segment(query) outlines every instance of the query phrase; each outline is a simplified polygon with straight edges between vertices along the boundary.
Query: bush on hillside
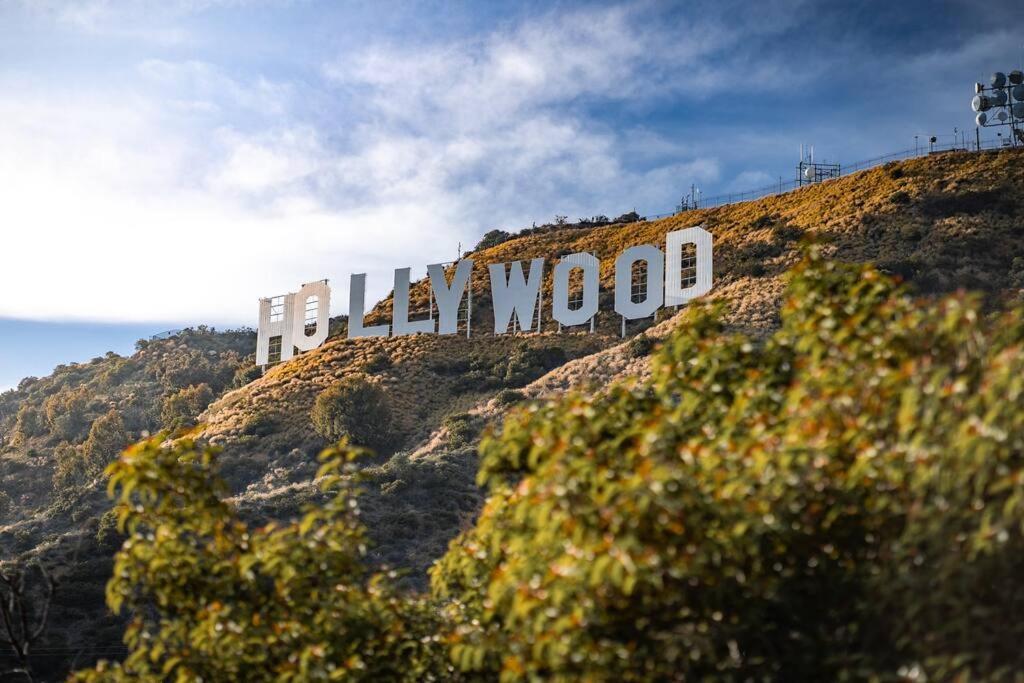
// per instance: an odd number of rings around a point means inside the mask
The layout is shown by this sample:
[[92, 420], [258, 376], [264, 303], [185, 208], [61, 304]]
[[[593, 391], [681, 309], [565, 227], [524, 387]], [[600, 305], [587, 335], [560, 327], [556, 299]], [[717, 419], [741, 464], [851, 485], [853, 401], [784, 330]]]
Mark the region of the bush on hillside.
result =
[[521, 387], [538, 378], [547, 372], [565, 363], [568, 355], [562, 347], [535, 347], [524, 341], [516, 346], [505, 356], [497, 358], [490, 354], [475, 352], [470, 353], [468, 359], [459, 359], [436, 364], [434, 370], [441, 374], [457, 375], [457, 386], [467, 390], [480, 390]]
[[161, 409], [161, 422], [164, 429], [171, 431], [194, 426], [199, 415], [207, 408], [214, 398], [213, 390], [205, 383], [181, 389], [165, 397]]
[[52, 485], [55, 492], [60, 492], [70, 487], [79, 485], [85, 482], [86, 477], [84, 463], [80, 448], [66, 441], [58, 445], [53, 452], [55, 463], [52, 478]]
[[393, 363], [392, 358], [386, 353], [380, 350], [370, 354], [362, 370], [369, 374], [373, 374], [380, 373], [392, 367]]
[[171, 352], [167, 354], [155, 369], [155, 376], [167, 390], [177, 390], [204, 384], [208, 385], [214, 392], [219, 393], [234, 381], [236, 371], [244, 363], [236, 353], [230, 352], [219, 355], [212, 349], [186, 347], [182, 341], [178, 346], [173, 346]]
[[636, 358], [648, 356], [652, 352], [656, 345], [656, 340], [646, 334], [638, 334], [631, 339], [627, 345], [627, 355], [632, 358]]
[[612, 221], [615, 223], [628, 223], [637, 222], [643, 220], [636, 211], [632, 211], [621, 215], [617, 217]]
[[98, 521], [94, 539], [99, 547], [109, 552], [118, 549], [126, 538], [118, 528], [118, 513], [113, 509], [105, 511]]
[[497, 245], [509, 240], [512, 236], [504, 230], [495, 229], [486, 232], [474, 249], [474, 251], [480, 251]]
[[77, 442], [84, 436], [89, 424], [87, 413], [89, 398], [89, 392], [84, 386], [73, 389], [65, 387], [46, 399], [43, 406], [47, 424], [51, 432], [61, 439], [73, 442]]
[[322, 455], [321, 488], [331, 496], [323, 508], [310, 508], [299, 522], [250, 528], [226, 501], [227, 487], [211, 478], [213, 453], [184, 440], [162, 449], [157, 438], [134, 447], [109, 469], [110, 478], [118, 493], [117, 520], [129, 537], [115, 557], [114, 575], [106, 590], [110, 609], [132, 615], [124, 640], [130, 651], [121, 663], [104, 663], [71, 677], [80, 682], [137, 680], [278, 681], [438, 681], [447, 668], [436, 634], [436, 614], [423, 599], [396, 595], [388, 574], [373, 574], [364, 566], [365, 534], [357, 519], [353, 496], [354, 451], [332, 449]]
[[99, 474], [107, 464], [116, 458], [131, 442], [129, 435], [125, 429], [121, 416], [116, 410], [112, 409], [93, 422], [88, 436], [82, 446], [82, 453], [87, 462], [87, 467], [91, 473]]
[[52, 483], [55, 492], [60, 493], [71, 487], [80, 486], [93, 480], [101, 474], [108, 463], [115, 459], [131, 442], [130, 436], [124, 427], [120, 414], [113, 409], [95, 420], [90, 428], [88, 436], [83, 443], [77, 446], [65, 441], [60, 444], [54, 451], [55, 462]]
[[258, 379], [262, 376], [262, 367], [255, 365], [254, 356], [252, 362], [245, 361], [235, 370], [231, 384], [232, 388], [240, 388]]
[[22, 444], [30, 438], [47, 433], [47, 425], [45, 417], [43, 413], [27, 403], [23, 403], [20, 407], [16, 415], [14, 428], [12, 436], [12, 442], [17, 446]]
[[1024, 309], [985, 321], [977, 299], [959, 296], [928, 304], [913, 300], [878, 271], [810, 260], [796, 270], [778, 331], [763, 342], [726, 330], [715, 306], [697, 306], [657, 354], [650, 380], [613, 386], [606, 393], [570, 396], [515, 412], [482, 446], [480, 480], [491, 494], [475, 527], [458, 539], [432, 572], [435, 596], [449, 602], [451, 655], [460, 668], [486, 679], [628, 680], [900, 680], [1003, 680], [1022, 669], [1024, 536]]
[[391, 443], [391, 411], [390, 402], [382, 389], [362, 375], [353, 375], [326, 389], [317, 396], [310, 417], [316, 432], [329, 441], [335, 441], [346, 437], [354, 444], [375, 450], [384, 450]]
[[496, 394], [495, 399], [496, 403], [500, 406], [509, 406], [520, 402], [526, 399], [526, 395], [520, 391], [512, 389], [504, 389]]
[[442, 426], [447, 432], [447, 446], [452, 449], [460, 448], [470, 444], [478, 435], [480, 431], [480, 427], [476, 425], [473, 416], [467, 413], [459, 413], [459, 414], [448, 416], [442, 422]]

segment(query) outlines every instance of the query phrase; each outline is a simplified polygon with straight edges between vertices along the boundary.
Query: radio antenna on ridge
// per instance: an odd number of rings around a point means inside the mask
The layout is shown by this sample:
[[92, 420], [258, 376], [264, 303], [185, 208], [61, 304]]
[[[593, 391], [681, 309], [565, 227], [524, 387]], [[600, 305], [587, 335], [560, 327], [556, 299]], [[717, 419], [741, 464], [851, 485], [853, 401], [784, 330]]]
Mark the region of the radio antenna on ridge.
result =
[[840, 176], [840, 165], [826, 162], [815, 162], [813, 145], [800, 145], [800, 159], [797, 169], [797, 184], [801, 186], [807, 184], [812, 184]]

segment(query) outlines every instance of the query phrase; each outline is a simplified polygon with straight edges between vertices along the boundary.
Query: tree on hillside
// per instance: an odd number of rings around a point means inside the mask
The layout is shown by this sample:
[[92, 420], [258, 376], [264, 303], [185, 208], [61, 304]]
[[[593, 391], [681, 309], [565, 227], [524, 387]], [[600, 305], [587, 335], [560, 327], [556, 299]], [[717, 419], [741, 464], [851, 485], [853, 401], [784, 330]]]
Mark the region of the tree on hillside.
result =
[[91, 426], [88, 437], [82, 445], [82, 455], [87, 476], [96, 476], [129, 445], [131, 440], [125, 428], [121, 417], [117, 410], [112, 409], [105, 414], [96, 419]]
[[25, 403], [20, 406], [16, 415], [12, 438], [12, 444], [16, 446], [22, 446], [29, 438], [45, 434], [47, 426], [44, 414], [29, 404]]
[[133, 447], [108, 469], [111, 481], [118, 491], [118, 522], [129, 536], [115, 558], [114, 576], [108, 587], [108, 602], [114, 611], [124, 610], [133, 615], [124, 639], [131, 652], [124, 661], [74, 675], [76, 681], [172, 680], [237, 681], [438, 681], [449, 669], [437, 638], [436, 612], [423, 599], [395, 594], [389, 574], [372, 573], [363, 565], [367, 538], [358, 522], [353, 489], [356, 472], [352, 462], [359, 452], [344, 446], [324, 451], [318, 478], [331, 499], [321, 508], [311, 508], [299, 522], [250, 529], [226, 500], [227, 488], [211, 471], [215, 453], [184, 439], [162, 448], [159, 437]]
[[186, 387], [168, 395], [164, 400], [161, 409], [161, 421], [163, 428], [170, 431], [193, 426], [200, 415], [214, 399], [214, 393], [207, 384], [200, 384]]
[[54, 449], [53, 454], [55, 463], [52, 478], [52, 483], [54, 491], [60, 492], [71, 486], [76, 486], [85, 483], [85, 470], [81, 453], [81, 448], [64, 440]]
[[391, 411], [390, 402], [385, 392], [363, 375], [351, 375], [317, 395], [311, 414], [311, 420], [318, 434], [330, 441], [347, 438], [354, 444], [376, 450], [382, 450], [391, 443]]
[[518, 411], [482, 445], [480, 480], [491, 494], [475, 527], [459, 538], [431, 573], [436, 597], [449, 603], [451, 655], [463, 670], [502, 680], [1008, 680], [1022, 670], [1024, 539], [1024, 309], [985, 321], [978, 299], [959, 295], [932, 304], [913, 300], [877, 271], [809, 260], [792, 277], [780, 329], [763, 343], [726, 329], [717, 306], [697, 306], [657, 354], [651, 378], [590, 395], [577, 394]]
[[60, 438], [72, 442], [78, 442], [84, 435], [89, 425], [88, 418], [86, 413], [89, 399], [89, 393], [86, 387], [82, 386], [74, 389], [65, 387], [44, 401], [43, 408], [47, 423], [51, 431]]
[[83, 443], [77, 446], [67, 441], [62, 442], [54, 450], [55, 467], [52, 479], [54, 491], [60, 492], [71, 486], [77, 486], [87, 483], [100, 475], [108, 463], [114, 460], [131, 442], [130, 436], [126, 430], [119, 412], [115, 409], [111, 409], [92, 423], [87, 437]]
[[511, 235], [506, 231], [498, 229], [494, 229], [485, 233], [474, 249], [474, 251], [480, 251], [500, 244], [510, 239]]

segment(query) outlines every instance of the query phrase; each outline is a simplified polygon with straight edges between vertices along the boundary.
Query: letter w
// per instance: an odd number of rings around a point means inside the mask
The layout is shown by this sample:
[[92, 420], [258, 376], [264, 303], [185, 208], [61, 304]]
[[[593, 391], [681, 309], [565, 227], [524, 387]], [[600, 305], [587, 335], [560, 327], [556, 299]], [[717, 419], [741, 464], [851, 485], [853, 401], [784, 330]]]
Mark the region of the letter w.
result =
[[506, 334], [513, 312], [517, 317], [520, 329], [531, 332], [533, 328], [535, 307], [539, 300], [540, 285], [542, 280], [544, 263], [544, 258], [531, 259], [528, 282], [524, 276], [521, 260], [510, 264], [508, 280], [505, 275], [505, 264], [493, 264], [489, 265], [495, 325], [495, 334]]

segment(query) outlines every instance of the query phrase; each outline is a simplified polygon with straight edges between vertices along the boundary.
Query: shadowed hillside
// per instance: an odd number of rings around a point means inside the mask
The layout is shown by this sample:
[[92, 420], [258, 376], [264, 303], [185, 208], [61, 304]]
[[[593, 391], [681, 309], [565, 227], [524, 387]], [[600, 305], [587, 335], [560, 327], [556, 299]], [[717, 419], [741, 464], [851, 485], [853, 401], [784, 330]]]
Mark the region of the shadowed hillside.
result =
[[[96, 645], [117, 645], [121, 628], [112, 618], [96, 626], [113, 548], [118, 543], [100, 473], [122, 446], [148, 432], [203, 422], [201, 437], [223, 448], [222, 467], [240, 506], [252, 519], [287, 519], [321, 495], [310, 483], [317, 452], [329, 440], [315, 430], [310, 416], [320, 394], [343, 379], [353, 378], [379, 389], [388, 410], [388, 426], [360, 506], [374, 542], [373, 559], [408, 570], [407, 583], [423, 587], [427, 567], [477, 514], [481, 496], [474, 482], [479, 434], [516, 402], [583, 386], [599, 388], [614, 378], [646, 374], [650, 350], [677, 323], [669, 309], [656, 320], [631, 323], [624, 341], [611, 304], [614, 257], [628, 246], [662, 242], [669, 231], [701, 224], [715, 236], [715, 285], [711, 295], [729, 304], [728, 323], [761, 335], [777, 325], [783, 274], [797, 260], [801, 241], [808, 236], [823, 243], [826, 256], [849, 261], [870, 261], [906, 280], [925, 296], [964, 288], [984, 291], [991, 303], [1022, 296], [1024, 276], [1024, 153], [1009, 151], [947, 154], [892, 164], [783, 195], [735, 205], [683, 213], [666, 219], [605, 226], [561, 226], [537, 230], [473, 253], [473, 336], [349, 340], [339, 337], [258, 377], [251, 368], [254, 334], [197, 332], [145, 345], [130, 359], [112, 355], [64, 368], [0, 396], [0, 540], [3, 560], [26, 554], [41, 557], [65, 579], [54, 609], [48, 646], [82, 653], [78, 666], [93, 661]], [[548, 315], [541, 334], [493, 337], [487, 264], [544, 257], [550, 266], [560, 254], [589, 250], [602, 260], [601, 301], [597, 333], [557, 332]], [[412, 289], [412, 309], [426, 310], [428, 282], [418, 282]], [[390, 320], [390, 301], [381, 302], [368, 317], [370, 323]], [[551, 268], [544, 279], [545, 311], [550, 312]]]

